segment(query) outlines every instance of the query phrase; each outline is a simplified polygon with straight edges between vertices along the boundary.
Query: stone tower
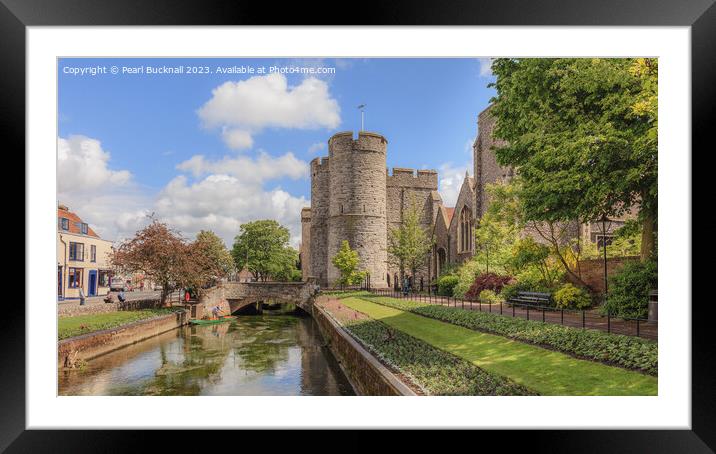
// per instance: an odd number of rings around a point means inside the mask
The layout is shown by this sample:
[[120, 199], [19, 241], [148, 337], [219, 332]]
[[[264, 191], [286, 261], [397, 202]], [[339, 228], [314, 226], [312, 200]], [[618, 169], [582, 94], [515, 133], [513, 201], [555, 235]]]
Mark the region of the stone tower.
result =
[[308, 248], [309, 262], [307, 275], [314, 277], [321, 286], [327, 286], [327, 271], [328, 259], [326, 246], [328, 242], [328, 223], [329, 203], [330, 163], [329, 158], [316, 158], [311, 161], [311, 196], [310, 223], [306, 224], [311, 227], [308, 235], [310, 244]]
[[[328, 190], [321, 195], [314, 192], [312, 183], [312, 235], [317, 213], [314, 206], [319, 205], [322, 210], [326, 203], [324, 197], [328, 196], [327, 242], [313, 244], [327, 244], [327, 253], [324, 258], [320, 253], [313, 257], [314, 273], [326, 262], [327, 278], [325, 284], [331, 285], [339, 278], [339, 271], [331, 264], [331, 259], [338, 251], [343, 240], [347, 240], [353, 250], [357, 251], [360, 257], [359, 268], [370, 273], [372, 287], [385, 287], [387, 270], [386, 201], [386, 164], [387, 140], [381, 135], [368, 132], [360, 132], [356, 141], [351, 131], [334, 134], [328, 141], [329, 149]], [[315, 184], [318, 192], [321, 182]]]

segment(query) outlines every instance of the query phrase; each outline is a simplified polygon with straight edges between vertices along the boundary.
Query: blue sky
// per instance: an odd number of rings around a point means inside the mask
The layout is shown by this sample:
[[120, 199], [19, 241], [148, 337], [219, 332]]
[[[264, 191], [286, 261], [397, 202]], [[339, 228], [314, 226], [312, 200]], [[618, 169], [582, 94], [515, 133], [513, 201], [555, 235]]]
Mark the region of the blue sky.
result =
[[[486, 59], [280, 59], [63, 59], [59, 60], [58, 151], [58, 198], [97, 229], [102, 236], [116, 241], [140, 228], [151, 211], [191, 237], [201, 228], [216, 230], [229, 245], [241, 222], [272, 216], [291, 229], [294, 245], [300, 232], [299, 207], [311, 203], [307, 165], [314, 157], [327, 155], [326, 141], [334, 132], [360, 129], [359, 104], [366, 104], [366, 129], [383, 134], [389, 139], [387, 166], [439, 169], [441, 190], [447, 204], [452, 203], [461, 182], [455, 176], [472, 167], [471, 145], [476, 135], [476, 115], [487, 106], [494, 91], [486, 86], [493, 79]], [[262, 67], [336, 68], [333, 74], [218, 74], [217, 69], [237, 66], [257, 70]], [[146, 67], [208, 67], [209, 74], [146, 74]], [[145, 74], [123, 74], [123, 68], [145, 67]], [[90, 74], [92, 67], [105, 67], [108, 73]], [[114, 65], [120, 74], [110, 74]]]

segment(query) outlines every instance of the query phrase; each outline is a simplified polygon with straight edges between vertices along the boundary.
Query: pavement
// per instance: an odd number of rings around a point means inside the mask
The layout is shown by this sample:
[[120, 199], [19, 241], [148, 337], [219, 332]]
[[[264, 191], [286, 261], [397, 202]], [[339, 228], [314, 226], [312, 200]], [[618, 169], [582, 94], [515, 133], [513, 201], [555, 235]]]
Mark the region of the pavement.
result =
[[[158, 298], [160, 295], [160, 291], [133, 291], [129, 292], [125, 292], [125, 296], [127, 301], [152, 298]], [[86, 304], [93, 304], [104, 303], [104, 299], [107, 295], [105, 294], [86, 298]], [[58, 305], [62, 305], [69, 304], [79, 305], [80, 301], [79, 299], [72, 299], [68, 300], [58, 301]], [[112, 292], [116, 295], [117, 292]]]

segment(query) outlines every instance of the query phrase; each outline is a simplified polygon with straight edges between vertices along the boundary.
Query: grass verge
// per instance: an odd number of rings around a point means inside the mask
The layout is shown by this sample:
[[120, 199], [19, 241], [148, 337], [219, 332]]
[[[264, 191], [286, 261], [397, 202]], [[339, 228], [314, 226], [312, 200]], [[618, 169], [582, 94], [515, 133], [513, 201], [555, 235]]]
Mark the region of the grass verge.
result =
[[635, 370], [652, 375], [658, 375], [658, 344], [650, 340], [629, 336], [607, 333], [602, 331], [576, 328], [554, 324], [508, 317], [488, 312], [480, 312], [387, 297], [361, 296], [361, 298], [390, 307], [461, 326], [470, 329], [496, 334], [517, 340], [543, 346], [578, 357]]
[[171, 313], [172, 309], [145, 309], [136, 311], [122, 311], [105, 313], [81, 315], [70, 317], [65, 317], [59, 318], [58, 325], [58, 340], [64, 339], [101, 330], [113, 328], [141, 320]]
[[342, 299], [342, 304], [382, 322], [395, 329], [472, 363], [484, 370], [510, 379], [542, 395], [656, 395], [658, 391], [657, 378], [636, 372], [571, 357], [565, 354], [491, 334], [476, 331], [358, 298]]
[[434, 347], [427, 343], [390, 327], [382, 322], [367, 318], [354, 319], [346, 317], [337, 317], [344, 327], [375, 355], [398, 371], [421, 389], [426, 395], [535, 395], [535, 392], [506, 378], [484, 370], [470, 362]]

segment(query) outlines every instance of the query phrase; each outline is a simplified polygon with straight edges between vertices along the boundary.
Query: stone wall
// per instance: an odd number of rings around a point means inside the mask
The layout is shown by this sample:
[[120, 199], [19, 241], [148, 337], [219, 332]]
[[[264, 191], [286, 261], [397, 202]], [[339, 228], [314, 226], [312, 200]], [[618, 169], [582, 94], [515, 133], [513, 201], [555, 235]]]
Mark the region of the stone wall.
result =
[[[437, 191], [438, 185], [438, 173], [434, 170], [418, 170], [406, 168], [394, 168], [391, 175], [387, 175], [386, 185], [387, 189], [387, 221], [386, 238], [389, 238], [390, 231], [400, 227], [406, 210], [410, 209], [411, 204], [415, 204], [420, 212], [421, 225], [429, 235], [432, 230], [438, 209], [442, 201]], [[416, 281], [414, 285], [419, 287], [421, 278], [427, 286], [432, 277], [429, 257], [427, 257], [425, 263], [416, 270]], [[395, 275], [400, 275], [399, 269], [394, 263], [390, 263], [389, 256], [388, 272], [391, 276], [391, 287], [395, 287]]]
[[[604, 293], [604, 263], [603, 259], [591, 259], [587, 260], [581, 260], [579, 264], [582, 280], [589, 286], [591, 290], [597, 293]], [[610, 277], [623, 267], [627, 263], [631, 261], [637, 261], [641, 257], [635, 256], [633, 257], [620, 257], [608, 258], [607, 263], [607, 275]]]
[[388, 369], [346, 332], [320, 305], [316, 304], [312, 310], [312, 315], [318, 326], [325, 341], [333, 354], [340, 363], [342, 368], [358, 395], [385, 396], [416, 395], [410, 388], [401, 381]]
[[312, 271], [310, 250], [311, 251], [311, 208], [303, 208], [301, 212], [301, 217], [302, 235], [301, 244], [299, 250], [299, 258], [301, 266], [302, 278], [303, 280], [307, 280], [308, 278], [313, 277]]
[[339, 271], [331, 264], [331, 259], [339, 250], [343, 241], [347, 241], [360, 257], [359, 268], [370, 273], [372, 286], [386, 287], [386, 174], [385, 169], [387, 146], [387, 141], [382, 135], [361, 131], [355, 141], [352, 132], [337, 133], [329, 139], [329, 154], [330, 166], [328, 236], [327, 247], [327, 284], [332, 285], [339, 277]]
[[133, 323], [114, 328], [86, 334], [58, 341], [58, 367], [68, 367], [80, 360], [88, 360], [117, 349], [124, 347], [184, 325], [188, 320], [186, 312], [182, 310], [174, 313], [138, 321]]
[[474, 144], [473, 149], [475, 188], [476, 195], [473, 212], [479, 220], [485, 212], [488, 201], [485, 189], [487, 184], [494, 183], [500, 180], [509, 180], [514, 174], [513, 168], [500, 166], [497, 162], [493, 147], [505, 146], [506, 142], [493, 137], [493, 132], [496, 122], [495, 118], [491, 114], [492, 105], [481, 112], [478, 116], [478, 135]]
[[330, 162], [329, 157], [324, 158], [317, 158], [311, 161], [311, 218], [309, 235], [310, 251], [310, 269], [309, 276], [315, 277], [321, 286], [327, 286], [328, 253], [327, 249], [328, 239], [328, 224], [330, 189]]
[[305, 282], [252, 282], [248, 283], [234, 282], [225, 282], [215, 287], [202, 291], [196, 313], [196, 319], [205, 316], [211, 316], [211, 309], [218, 305], [222, 315], [228, 315], [248, 305], [260, 302], [278, 302], [293, 303], [309, 313], [313, 300], [313, 294], [315, 287], [315, 281], [311, 279]]

